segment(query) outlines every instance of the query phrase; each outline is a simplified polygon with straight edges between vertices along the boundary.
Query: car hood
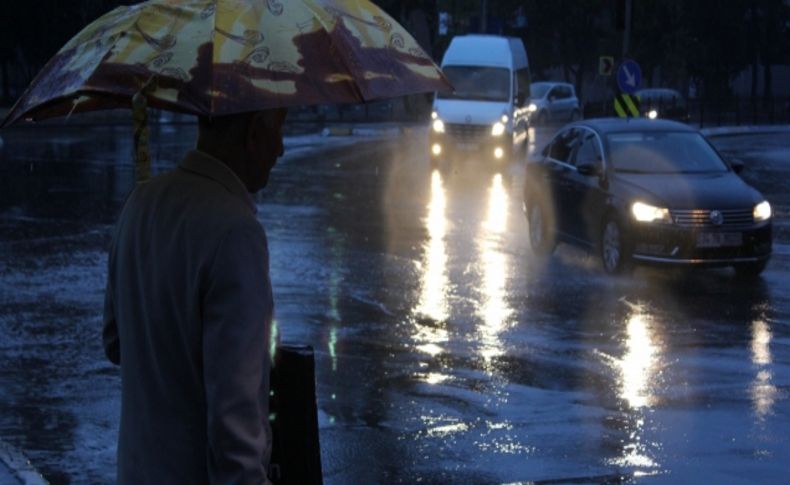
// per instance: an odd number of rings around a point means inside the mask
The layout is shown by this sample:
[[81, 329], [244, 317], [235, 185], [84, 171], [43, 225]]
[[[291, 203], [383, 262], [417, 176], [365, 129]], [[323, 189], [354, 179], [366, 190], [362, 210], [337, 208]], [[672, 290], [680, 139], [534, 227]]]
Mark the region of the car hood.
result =
[[547, 99], [544, 97], [540, 97], [536, 98], [528, 98], [527, 105], [531, 104], [535, 104], [537, 106], [543, 106], [547, 104]]
[[503, 114], [508, 114], [509, 105], [504, 102], [474, 101], [466, 100], [442, 99], [437, 99], [434, 104], [434, 109], [445, 123], [462, 124], [492, 124], [499, 120]]
[[673, 209], [740, 209], [752, 207], [764, 199], [759, 192], [747, 184], [738, 176], [732, 172], [717, 174], [673, 174], [669, 175], [653, 174], [630, 174], [616, 173], [614, 177], [629, 187], [635, 197], [648, 196], [645, 202], [659, 205]]

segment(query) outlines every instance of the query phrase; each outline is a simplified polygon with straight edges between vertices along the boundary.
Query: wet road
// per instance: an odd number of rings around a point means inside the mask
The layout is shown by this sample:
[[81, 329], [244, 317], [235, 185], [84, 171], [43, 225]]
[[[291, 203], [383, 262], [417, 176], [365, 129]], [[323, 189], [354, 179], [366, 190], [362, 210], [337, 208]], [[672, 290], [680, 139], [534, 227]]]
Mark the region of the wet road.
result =
[[[433, 170], [425, 157], [425, 134], [418, 129], [397, 137], [359, 139], [351, 148], [344, 139], [292, 138], [289, 142], [291, 154], [275, 168], [270, 187], [259, 197], [261, 218], [269, 237], [278, 329], [283, 340], [311, 344], [316, 348], [322, 449], [325, 483], [504, 483], [578, 479], [577, 483], [783, 483], [790, 458], [788, 389], [790, 374], [788, 275], [790, 141], [786, 135], [748, 135], [714, 140], [726, 156], [736, 156], [748, 163], [744, 176], [764, 192], [778, 211], [775, 256], [759, 282], [744, 288], [725, 270], [681, 276], [641, 270], [626, 278], [604, 277], [595, 258], [563, 246], [549, 262], [530, 255], [521, 205], [523, 162], [495, 169], [474, 160]], [[55, 128], [3, 132], [0, 168], [0, 438], [23, 450], [53, 483], [99, 483], [112, 482], [119, 399], [118, 371], [104, 360], [99, 344], [100, 318], [109, 231], [131, 182], [127, 128]], [[194, 138], [194, 126], [175, 126], [153, 133], [159, 170], [167, 170]], [[538, 132], [538, 145], [550, 133]]]

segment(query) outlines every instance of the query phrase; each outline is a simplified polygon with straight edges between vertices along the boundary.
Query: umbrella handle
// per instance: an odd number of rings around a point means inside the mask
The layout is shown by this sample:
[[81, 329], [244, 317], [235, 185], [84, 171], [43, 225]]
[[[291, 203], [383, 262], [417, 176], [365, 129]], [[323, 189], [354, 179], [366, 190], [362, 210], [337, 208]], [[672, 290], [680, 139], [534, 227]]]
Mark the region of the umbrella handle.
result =
[[134, 133], [134, 144], [135, 176], [137, 182], [142, 183], [147, 182], [150, 178], [150, 152], [149, 148], [150, 130], [148, 125], [147, 102], [147, 96], [152, 92], [156, 90], [156, 82], [154, 77], [152, 76], [141, 89], [132, 98], [132, 113]]

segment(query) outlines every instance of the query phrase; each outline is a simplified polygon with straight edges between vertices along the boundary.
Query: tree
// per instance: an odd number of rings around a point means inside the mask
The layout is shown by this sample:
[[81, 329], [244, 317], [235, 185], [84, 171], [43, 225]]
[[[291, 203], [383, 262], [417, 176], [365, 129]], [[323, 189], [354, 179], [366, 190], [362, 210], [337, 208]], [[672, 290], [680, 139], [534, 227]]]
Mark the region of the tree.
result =
[[540, 72], [555, 65], [560, 65], [563, 69], [565, 80], [574, 83], [579, 98], [583, 98], [583, 82], [586, 76], [593, 71], [602, 52], [602, 46], [609, 42], [614, 33], [607, 25], [605, 19], [609, 10], [609, 3], [605, 0], [590, 0], [583, 2], [571, 0], [555, 0], [550, 2], [535, 2], [528, 5], [526, 9], [529, 24], [528, 31], [528, 46], [534, 71]]
[[681, 28], [685, 30], [687, 38], [685, 49], [686, 68], [691, 76], [702, 81], [703, 94], [715, 99], [729, 94], [729, 84], [733, 77], [750, 64], [748, 29], [746, 22], [749, 0], [733, 0], [726, 2], [720, 2], [716, 0], [696, 0], [692, 2], [683, 2], [683, 12]]

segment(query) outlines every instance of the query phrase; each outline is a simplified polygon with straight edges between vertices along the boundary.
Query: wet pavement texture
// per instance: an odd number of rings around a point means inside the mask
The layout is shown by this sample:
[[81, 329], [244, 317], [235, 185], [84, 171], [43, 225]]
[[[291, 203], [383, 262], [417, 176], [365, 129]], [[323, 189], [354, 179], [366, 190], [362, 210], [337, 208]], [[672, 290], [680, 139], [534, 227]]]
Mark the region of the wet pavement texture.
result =
[[[546, 262], [531, 255], [521, 204], [524, 161], [498, 166], [475, 157], [434, 169], [428, 161], [425, 130], [409, 130], [405, 135], [376, 138], [293, 137], [266, 190], [258, 196], [259, 216], [268, 234], [278, 331], [283, 341], [314, 345], [317, 353], [318, 406], [325, 483], [507, 483], [530, 481], [553, 483], [783, 483], [790, 456], [788, 389], [790, 374], [788, 271], [790, 140], [784, 134], [736, 136], [712, 139], [723, 155], [745, 160], [744, 178], [765, 193], [777, 213], [774, 257], [759, 281], [744, 287], [728, 269], [682, 274], [640, 269], [628, 277], [607, 278], [593, 255], [563, 246]], [[130, 135], [127, 127], [49, 126], [6, 130], [0, 154], [0, 438], [25, 452], [51, 483], [108, 483], [113, 481], [120, 391], [118, 370], [105, 360], [99, 343], [108, 234], [132, 182]], [[170, 170], [194, 140], [195, 126], [175, 125], [153, 130], [154, 171]], [[539, 147], [552, 133], [547, 128], [532, 134]]]

